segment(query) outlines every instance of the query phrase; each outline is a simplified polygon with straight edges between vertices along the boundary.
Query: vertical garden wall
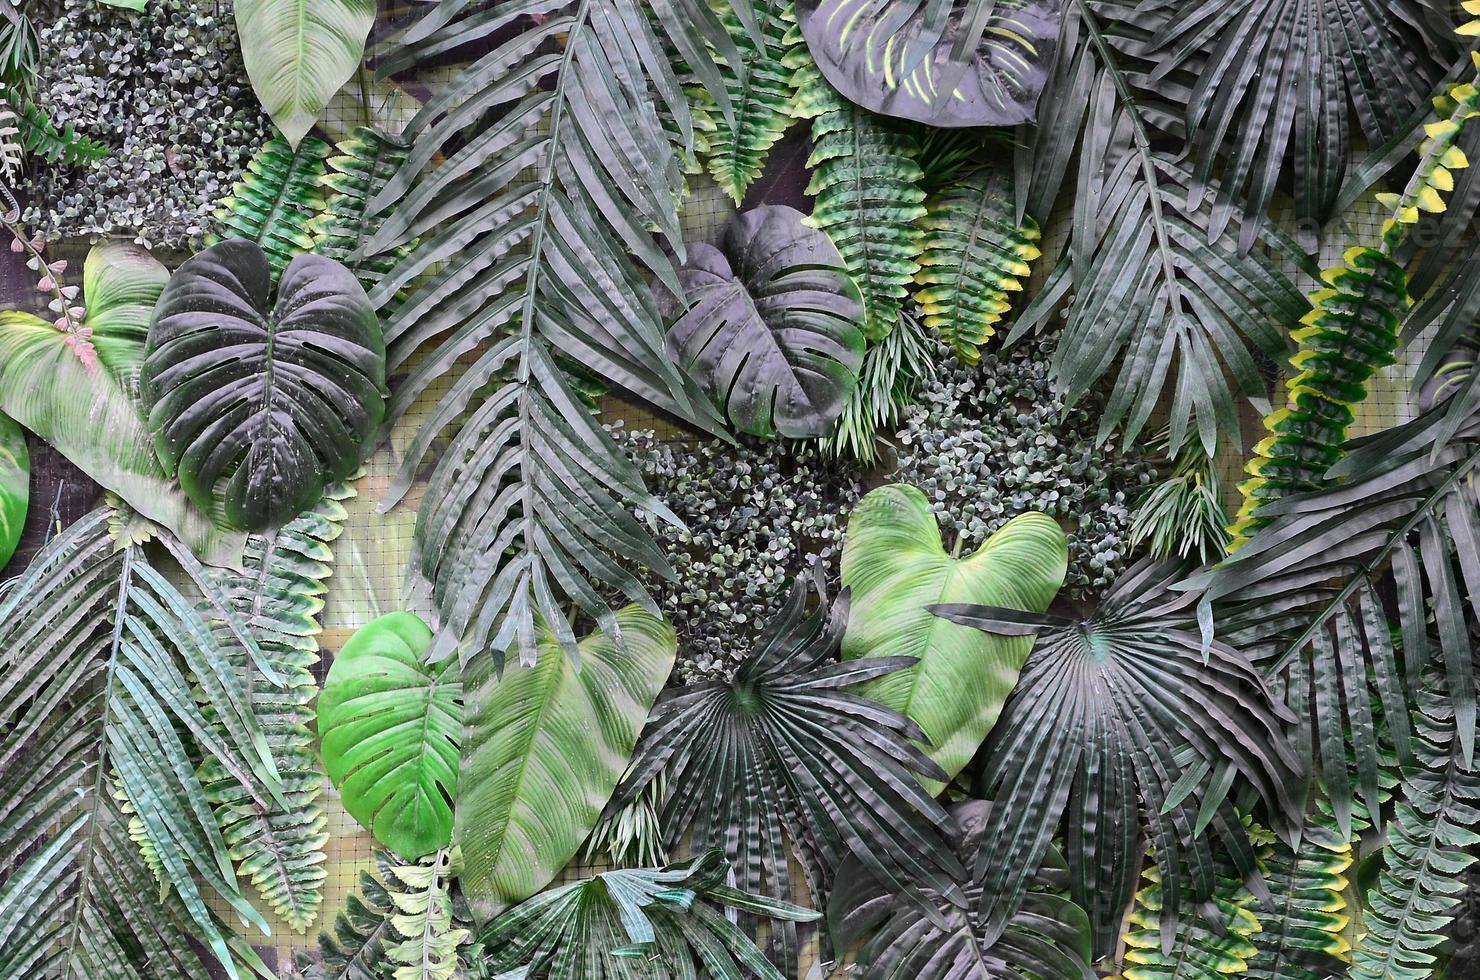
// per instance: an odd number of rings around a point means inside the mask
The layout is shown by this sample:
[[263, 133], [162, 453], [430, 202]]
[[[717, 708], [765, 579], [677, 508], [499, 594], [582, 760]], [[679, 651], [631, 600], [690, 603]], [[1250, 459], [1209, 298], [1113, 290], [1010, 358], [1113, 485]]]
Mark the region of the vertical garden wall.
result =
[[0, 0], [0, 787], [0, 980], [472, 980], [938, 980], [1463, 978], [1475, 970], [1472, 864], [1480, 845], [1474, 638], [1480, 627], [1480, 378], [1475, 375], [1478, 7], [1416, 0], [1361, 6], [1252, 0], [450, 0], [376, 5], [368, 0]]

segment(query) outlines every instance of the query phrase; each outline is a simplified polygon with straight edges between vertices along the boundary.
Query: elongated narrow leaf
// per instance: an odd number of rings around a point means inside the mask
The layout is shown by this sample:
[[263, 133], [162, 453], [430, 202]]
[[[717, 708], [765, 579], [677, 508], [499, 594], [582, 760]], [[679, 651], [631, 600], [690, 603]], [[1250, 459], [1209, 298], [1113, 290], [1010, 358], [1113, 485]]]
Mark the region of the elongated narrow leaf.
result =
[[23, 429], [7, 416], [0, 414], [0, 570], [8, 563], [18, 546], [23, 529], [29, 504], [30, 460]]
[[621, 778], [648, 715], [673, 666], [677, 643], [672, 626], [633, 605], [617, 612], [621, 647], [609, 635], [597, 633], [580, 642], [578, 667], [565, 655], [549, 630], [542, 630], [541, 653], [534, 666], [507, 665], [498, 677], [488, 657], [470, 670], [465, 683], [467, 703], [461, 775], [465, 788], [458, 801], [456, 834], [465, 866], [461, 876], [462, 888], [483, 920], [543, 889], [578, 851]]
[[[861, 692], [914, 720], [926, 734], [925, 751], [951, 779], [966, 765], [993, 726], [1033, 645], [1030, 636], [992, 636], [933, 616], [927, 607], [943, 603], [972, 603], [1045, 612], [1062, 584], [1067, 567], [1067, 542], [1054, 519], [1034, 512], [1018, 516], [990, 537], [974, 554], [958, 559], [943, 550], [938, 526], [924, 494], [914, 487], [893, 484], [870, 492], [855, 508], [849, 520], [841, 564], [842, 583], [851, 590], [850, 616], [842, 646], [843, 658], [904, 656], [916, 658], [919, 664], [874, 680]], [[936, 782], [927, 786], [936, 793], [943, 787]]]

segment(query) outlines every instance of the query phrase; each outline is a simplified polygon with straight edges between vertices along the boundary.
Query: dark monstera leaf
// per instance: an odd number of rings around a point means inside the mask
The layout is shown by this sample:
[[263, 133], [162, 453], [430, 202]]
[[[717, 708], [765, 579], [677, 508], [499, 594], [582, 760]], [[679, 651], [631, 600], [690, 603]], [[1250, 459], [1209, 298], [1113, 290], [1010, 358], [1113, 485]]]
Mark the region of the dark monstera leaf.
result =
[[701, 244], [690, 248], [690, 261], [680, 274], [690, 305], [671, 325], [666, 342], [672, 354], [741, 431], [763, 437], [809, 438], [828, 433], [856, 383], [864, 351], [862, 298], [835, 246], [823, 232], [805, 226], [800, 212], [785, 206], [765, 206], [737, 215], [726, 228], [719, 248]]
[[829, 82], [844, 96], [870, 110], [939, 127], [1001, 126], [1032, 122], [1057, 47], [1061, 4], [1054, 0], [799, 0], [796, 13], [809, 50]]
[[316, 501], [326, 485], [350, 477], [371, 449], [383, 417], [385, 352], [379, 321], [354, 275], [334, 260], [312, 255], [299, 255], [283, 271], [273, 303], [269, 260], [257, 243], [229, 239], [198, 254], [176, 270], [154, 310], [141, 377], [141, 390], [160, 459], [196, 504], [247, 530], [259, 530], [289, 520]]

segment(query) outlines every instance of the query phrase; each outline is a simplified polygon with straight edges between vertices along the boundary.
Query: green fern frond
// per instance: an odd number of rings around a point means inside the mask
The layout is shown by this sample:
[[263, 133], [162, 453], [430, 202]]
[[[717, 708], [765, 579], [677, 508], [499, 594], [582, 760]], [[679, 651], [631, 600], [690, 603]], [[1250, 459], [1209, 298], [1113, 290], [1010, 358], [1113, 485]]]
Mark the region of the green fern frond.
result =
[[[251, 631], [268, 661], [285, 682], [281, 688], [262, 683], [242, 653], [232, 654], [232, 666], [240, 675], [281, 776], [287, 806], [257, 807], [215, 759], [207, 760], [200, 773], [232, 858], [275, 912], [301, 933], [313, 922], [322, 901], [326, 836], [321, 800], [322, 782], [311, 728], [318, 685], [311, 670], [318, 661], [318, 620], [332, 567], [332, 543], [340, 536], [347, 514], [342, 502], [355, 492], [344, 485], [330, 488], [319, 504], [269, 535], [248, 538], [243, 572], [217, 571], [214, 578], [229, 604]], [[219, 633], [228, 628], [219, 621], [213, 627]]]
[[246, 171], [215, 213], [217, 228], [207, 243], [236, 238], [252, 240], [264, 249], [275, 279], [296, 254], [313, 250], [314, 240], [308, 229], [309, 222], [325, 205], [319, 183], [330, 148], [326, 142], [310, 136], [304, 139], [295, 151], [279, 133], [275, 133], [249, 163]]
[[368, 208], [369, 202], [405, 162], [408, 149], [392, 136], [380, 130], [361, 127], [349, 139], [336, 144], [333, 155], [327, 157], [327, 170], [317, 178], [327, 196], [323, 211], [308, 222], [307, 228], [312, 237], [312, 251], [340, 262], [354, 272], [368, 291], [409, 251], [409, 247], [383, 255], [363, 256], [360, 251], [378, 225]]
[[58, 129], [44, 110], [28, 99], [20, 98], [11, 103], [17, 114], [16, 122], [21, 144], [28, 153], [41, 158], [56, 166], [81, 167], [87, 166], [108, 156], [110, 151], [107, 146], [77, 132], [71, 122]]
[[1221, 872], [1204, 914], [1216, 914], [1222, 926], [1215, 928], [1202, 915], [1183, 909], [1172, 919], [1166, 918], [1169, 911], [1163, 907], [1160, 873], [1156, 863], [1148, 861], [1143, 874], [1147, 884], [1137, 893], [1135, 906], [1127, 919], [1127, 930], [1123, 938], [1127, 947], [1122, 974], [1124, 980], [1220, 980], [1227, 975], [1244, 975], [1259, 950], [1250, 938], [1261, 930], [1253, 911], [1255, 899], [1238, 878]]
[[1291, 336], [1301, 346], [1290, 362], [1299, 373], [1287, 382], [1287, 406], [1266, 416], [1265, 427], [1271, 434], [1257, 444], [1246, 468], [1251, 478], [1238, 485], [1244, 499], [1231, 530], [1230, 554], [1271, 521], [1263, 512], [1269, 502], [1323, 486], [1326, 471], [1340, 459], [1353, 416], [1352, 407], [1367, 397], [1367, 382], [1380, 369], [1394, 362], [1402, 316], [1410, 304], [1405, 271], [1393, 258], [1422, 212], [1441, 213], [1446, 207], [1442, 194], [1454, 190], [1452, 171], [1470, 164], [1454, 141], [1467, 121], [1479, 113], [1480, 95], [1473, 84], [1452, 86], [1447, 96], [1434, 101], [1444, 118], [1428, 125], [1417, 168], [1402, 193], [1377, 195], [1380, 202], [1392, 209], [1376, 247], [1356, 246], [1345, 251], [1342, 265], [1321, 274], [1327, 287], [1310, 294], [1313, 309], [1302, 318], [1303, 327]]
[[1351, 947], [1345, 935], [1350, 918], [1346, 911], [1347, 872], [1353, 861], [1353, 848], [1330, 816], [1314, 815], [1307, 819], [1298, 851], [1292, 852], [1282, 841], [1275, 840], [1262, 857], [1263, 873], [1273, 898], [1273, 908], [1253, 907], [1263, 929], [1250, 937], [1258, 951], [1250, 961], [1246, 975], [1253, 980], [1321, 980], [1343, 972], [1342, 964], [1350, 960]]
[[832, 435], [822, 440], [823, 448], [837, 456], [849, 456], [868, 466], [878, 460], [878, 432], [899, 421], [905, 410], [913, 403], [920, 384], [934, 377], [935, 347], [919, 321], [911, 315], [903, 314], [897, 328], [866, 350], [858, 381], [840, 415]]
[[794, 116], [811, 120], [812, 150], [807, 163], [814, 172], [806, 192], [816, 198], [808, 224], [825, 232], [837, 247], [864, 297], [866, 338], [874, 343], [894, 330], [920, 264], [921, 234], [915, 223], [926, 214], [916, 140], [902, 125], [865, 111], [842, 98], [823, 77], [804, 47], [792, 49], [786, 63], [796, 71], [793, 84], [797, 92]]
[[0, 99], [0, 176], [9, 184], [13, 183], [20, 175], [24, 160], [24, 148], [21, 141], [17, 115], [8, 103]]
[[[381, 879], [369, 871], [361, 871], [359, 892], [348, 897], [344, 910], [335, 917], [333, 933], [321, 932], [318, 938], [319, 952], [317, 961], [302, 951], [295, 954], [295, 967], [306, 980], [381, 980], [384, 976], [385, 949], [390, 933], [389, 918], [393, 911], [393, 902]], [[382, 865], [390, 859], [377, 853], [377, 864]]]
[[1012, 294], [1022, 290], [1032, 262], [1040, 256], [1038, 225], [1026, 215], [1020, 225], [1016, 220], [1011, 174], [1000, 168], [986, 167], [967, 175], [926, 201], [926, 213], [919, 219], [921, 252], [915, 281], [923, 287], [915, 294], [927, 327], [937, 332], [967, 364], [979, 362], [981, 345], [995, 333], [995, 326], [1012, 307]]
[[765, 37], [765, 46], [761, 48], [726, 3], [720, 11], [723, 25], [742, 55], [742, 64], [733, 66], [720, 62], [722, 75], [731, 101], [732, 118], [720, 113], [708, 113], [714, 129], [704, 136], [708, 172], [738, 206], [747, 190], [762, 170], [768, 153], [794, 120], [790, 109], [796, 95], [793, 85], [793, 72], [783, 61], [801, 37], [795, 31], [795, 19], [790, 0], [754, 0], [754, 14]]
[[1477, 860], [1472, 851], [1480, 841], [1480, 770], [1465, 765], [1455, 742], [1455, 720], [1452, 705], [1437, 684], [1419, 690], [1414, 714], [1416, 764], [1405, 772], [1393, 819], [1387, 823], [1387, 839], [1383, 848], [1384, 868], [1375, 887], [1368, 893], [1364, 921], [1367, 930], [1354, 950], [1350, 980], [1422, 980], [1433, 975], [1439, 960], [1433, 951], [1443, 940], [1465, 889], [1467, 868]]

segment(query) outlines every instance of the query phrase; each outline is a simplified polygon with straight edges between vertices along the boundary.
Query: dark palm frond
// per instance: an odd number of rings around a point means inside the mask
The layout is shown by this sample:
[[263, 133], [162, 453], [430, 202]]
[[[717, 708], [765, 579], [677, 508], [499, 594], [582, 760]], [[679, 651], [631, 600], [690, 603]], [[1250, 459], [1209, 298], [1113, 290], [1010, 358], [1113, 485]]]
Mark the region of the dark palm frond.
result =
[[1193, 164], [1187, 205], [1196, 209], [1210, 196], [1214, 201], [1205, 232], [1210, 240], [1236, 232], [1240, 251], [1247, 251], [1256, 241], [1270, 203], [1283, 179], [1292, 181], [1297, 219], [1323, 222], [1330, 216], [1344, 177], [1353, 134], [1360, 131], [1369, 145], [1379, 145], [1400, 131], [1413, 111], [1424, 103], [1457, 52], [1448, 8], [1426, 0], [1394, 0], [1382, 3], [1348, 3], [1341, 0], [1215, 0], [1197, 5], [1167, 5], [1173, 12], [1154, 40], [1156, 68], [1145, 84], [1154, 89], [1161, 78], [1195, 59], [1199, 78], [1186, 99], [1185, 121]]
[[1348, 871], [1354, 860], [1353, 844], [1326, 815], [1309, 815], [1298, 848], [1292, 849], [1279, 840], [1272, 841], [1261, 858], [1261, 865], [1273, 899], [1272, 908], [1253, 907], [1261, 929], [1248, 938], [1257, 950], [1248, 960], [1246, 974], [1252, 980], [1320, 980], [1341, 975], [1352, 949], [1345, 934], [1351, 918], [1347, 913]]
[[731, 869], [717, 847], [692, 860], [660, 869], [616, 870], [541, 893], [495, 919], [479, 936], [496, 977], [526, 980], [593, 980], [627, 976], [658, 980], [711, 977], [715, 980], [785, 980], [734, 922], [736, 911], [786, 923], [817, 919], [818, 913], [726, 885]]
[[[934, 901], [937, 921], [869, 874], [855, 859], [848, 859], [828, 905], [829, 929], [840, 947], [859, 947], [855, 965], [863, 980], [1020, 980], [1030, 977], [1063, 980], [1092, 977], [1089, 921], [1083, 910], [1061, 896], [1068, 880], [1068, 867], [1061, 855], [1051, 848], [1020, 908], [1000, 936], [988, 941], [981, 931], [981, 920], [971, 912], [985, 900], [981, 882], [970, 877], [957, 883], [967, 902], [964, 910], [938, 895], [926, 894]], [[952, 806], [951, 842], [964, 868], [975, 867], [985, 831], [991, 819], [991, 803], [970, 801]]]
[[[372, 289], [372, 300], [384, 310], [406, 288], [386, 322], [390, 370], [407, 372], [390, 405], [393, 420], [438, 385], [427, 417], [381, 507], [402, 500], [441, 435], [452, 439], [430, 474], [414, 537], [412, 593], [427, 593], [440, 616], [431, 657], [516, 649], [526, 661], [536, 656], [536, 613], [552, 625], [563, 648], [574, 655], [576, 640], [565, 611], [572, 605], [610, 630], [616, 623], [605, 595], [619, 592], [657, 612], [636, 576], [611, 555], [664, 572], [668, 564], [631, 509], [672, 519], [586, 408], [559, 367], [556, 355], [694, 423], [719, 431], [712, 408], [665, 356], [662, 318], [643, 273], [651, 274], [656, 289], [682, 294], [672, 253], [682, 251], [675, 204], [682, 185], [680, 158], [693, 139], [688, 100], [638, 0], [536, 0], [493, 7], [451, 0], [418, 21], [383, 65], [385, 72], [406, 70], [464, 44], [487, 40], [491, 47], [428, 100], [404, 134], [412, 146], [402, 167], [369, 203], [379, 225], [363, 254], [384, 255], [414, 240], [417, 245]], [[660, 0], [653, 18], [721, 107], [729, 112], [729, 98], [704, 47], [707, 40], [726, 58], [735, 47], [703, 0]]]
[[1420, 980], [1432, 976], [1439, 961], [1434, 950], [1451, 924], [1467, 883], [1466, 869], [1475, 862], [1474, 847], [1480, 843], [1480, 773], [1455, 750], [1455, 714], [1440, 685], [1430, 683], [1418, 690], [1415, 705], [1415, 764], [1405, 770], [1394, 818], [1389, 821], [1383, 850], [1384, 868], [1367, 898], [1364, 920], [1366, 931], [1354, 949], [1349, 976], [1355, 980]]
[[[1290, 362], [1300, 372], [1286, 382], [1287, 406], [1264, 419], [1271, 435], [1257, 444], [1247, 470], [1252, 478], [1239, 485], [1245, 499], [1232, 530], [1231, 551], [1241, 547], [1251, 534], [1269, 523], [1262, 510], [1273, 500], [1320, 487], [1343, 451], [1354, 405], [1366, 398], [1366, 382], [1382, 368], [1393, 363], [1399, 339], [1399, 321], [1410, 306], [1405, 269], [1395, 259], [1422, 215], [1445, 211], [1443, 193], [1454, 189], [1453, 171], [1469, 167], [1466, 155], [1454, 144], [1468, 119], [1479, 113], [1475, 86], [1456, 86], [1445, 119], [1434, 122], [1420, 148], [1420, 162], [1401, 193], [1379, 195], [1379, 200], [1393, 209], [1376, 247], [1354, 246], [1344, 253], [1342, 266], [1326, 270], [1321, 276], [1326, 286], [1310, 295], [1312, 310], [1302, 319], [1303, 327], [1291, 336], [1301, 347]], [[1462, 401], [1456, 404], [1458, 414], [1466, 410]]]
[[[0, 977], [111, 976], [195, 979], [210, 973], [200, 957], [217, 960], [233, 978], [241, 975], [236, 963], [260, 966], [260, 960], [209, 910], [208, 895], [220, 896], [246, 923], [267, 926], [239, 891], [229, 854], [196, 771], [199, 754], [213, 755], [258, 807], [284, 803], [269, 747], [226, 649], [191, 604], [147, 558], [142, 545], [115, 541], [109, 534], [110, 510], [100, 507], [55, 538], [0, 598], [0, 770], [13, 775], [0, 814]], [[277, 679], [256, 644], [210, 584], [190, 553], [160, 532], [160, 539], [205, 594], [270, 683]], [[162, 879], [157, 886], [141, 851], [128, 836], [131, 809]], [[130, 807], [126, 810], [114, 795], [113, 774]]]
[[[312, 671], [318, 660], [319, 617], [333, 562], [332, 543], [340, 536], [347, 514], [341, 501], [355, 495], [348, 486], [330, 487], [319, 504], [273, 532], [248, 538], [243, 571], [217, 570], [211, 573], [219, 589], [249, 631], [284, 684], [279, 688], [262, 682], [242, 649], [231, 649], [229, 627], [218, 619], [213, 625], [247, 694], [280, 773], [286, 805], [258, 806], [216, 759], [208, 759], [200, 774], [234, 861], [271, 907], [294, 928], [302, 932], [313, 922], [323, 898], [326, 822], [321, 804], [322, 780], [311, 727], [318, 686]], [[206, 605], [200, 613], [210, 621], [214, 611]]]
[[[895, 891], [919, 897], [927, 888], [961, 903], [957, 882], [963, 874], [945, 839], [946, 813], [921, 787], [916, 774], [940, 780], [945, 776], [912, 741], [923, 738], [918, 726], [899, 713], [849, 691], [854, 685], [914, 665], [914, 657], [882, 657], [836, 663], [847, 611], [824, 606], [806, 615], [807, 589], [799, 583], [781, 615], [769, 625], [732, 679], [691, 688], [657, 705], [636, 752], [630, 776], [617, 791], [612, 806], [625, 805], [661, 772], [668, 776], [669, 792], [659, 816], [667, 843], [673, 847], [691, 835], [694, 845], [723, 847], [743, 889], [790, 898], [791, 880], [786, 845], [789, 840], [815, 902], [825, 903], [842, 861], [851, 854]], [[798, 952], [794, 925], [785, 922], [776, 927], [781, 969], [795, 976]]]
[[1480, 417], [1473, 413], [1438, 453], [1434, 448], [1448, 426], [1447, 406], [1441, 403], [1411, 422], [1355, 442], [1333, 470], [1326, 488], [1272, 502], [1264, 511], [1272, 521], [1226, 562], [1178, 586], [1201, 594], [1203, 628], [1249, 652], [1267, 676], [1279, 679], [1287, 700], [1301, 722], [1297, 737], [1319, 761], [1325, 789], [1343, 833], [1350, 833], [1354, 800], [1358, 795], [1378, 818], [1381, 738], [1385, 730], [1401, 763], [1412, 762], [1407, 699], [1429, 657], [1428, 620], [1432, 617], [1454, 707], [1461, 757], [1472, 760], [1475, 740], [1475, 682], [1469, 637], [1476, 615], [1461, 593], [1480, 594], [1480, 517], [1475, 508], [1474, 471], [1480, 460]]
[[353, 272], [368, 292], [406, 256], [404, 248], [388, 255], [364, 256], [359, 252], [379, 225], [368, 206], [371, 199], [395, 174], [405, 161], [408, 148], [396, 138], [381, 130], [360, 127], [349, 139], [337, 144], [327, 160], [327, 169], [318, 179], [326, 198], [323, 210], [308, 223], [307, 229], [313, 237], [312, 251], [340, 262]]
[[788, 62], [795, 70], [796, 116], [811, 121], [812, 150], [807, 163], [813, 174], [806, 192], [816, 197], [809, 224], [825, 232], [837, 247], [863, 295], [865, 306], [865, 336], [874, 343], [895, 329], [919, 266], [921, 236], [915, 222], [925, 215], [918, 142], [903, 124], [874, 115], [841, 97], [823, 77], [804, 47], [795, 47]]
[[847, 456], [867, 465], [875, 463], [879, 457], [878, 441], [880, 432], [900, 421], [905, 411], [915, 400], [915, 392], [935, 375], [935, 348], [919, 320], [905, 312], [896, 328], [881, 340], [866, 349], [858, 380], [835, 425], [833, 434], [822, 441], [825, 449], [840, 457]]
[[1215, 870], [1215, 889], [1205, 901], [1194, 905], [1185, 895], [1178, 898], [1163, 887], [1163, 871], [1159, 863], [1152, 862], [1142, 871], [1146, 883], [1135, 895], [1135, 906], [1127, 918], [1122, 980], [1222, 980], [1225, 976], [1247, 976], [1259, 949], [1252, 940], [1261, 928], [1255, 914], [1257, 902], [1239, 875], [1223, 861]]
[[275, 133], [251, 159], [241, 180], [236, 183], [215, 212], [216, 230], [209, 240], [210, 245], [225, 239], [241, 238], [256, 242], [265, 252], [275, 281], [296, 254], [313, 250], [314, 240], [309, 231], [309, 223], [324, 207], [324, 197], [319, 185], [331, 146], [315, 137], [306, 137], [295, 150], [280, 133]]
[[1134, 894], [1142, 829], [1150, 837], [1172, 917], [1185, 889], [1194, 903], [1206, 900], [1215, 890], [1213, 837], [1260, 894], [1254, 853], [1225, 793], [1239, 775], [1255, 789], [1282, 835], [1293, 836], [1303, 809], [1301, 763], [1283, 733], [1290, 716], [1269, 693], [1254, 666], [1237, 650], [1220, 642], [1204, 649], [1193, 615], [1196, 598], [1172, 591], [1183, 566], [1143, 562], [1125, 572], [1089, 618], [1073, 622], [969, 604], [931, 606], [939, 616], [986, 631], [1019, 635], [1038, 629], [1037, 642], [988, 740], [976, 790], [1002, 808], [981, 850], [990, 900], [982, 912], [1000, 926], [1017, 910], [1033, 867], [1037, 866], [1062, 820], [1072, 872], [1071, 895], [1092, 917], [1098, 956], [1107, 953], [1117, 937], [1120, 916]]
[[[1078, 15], [1065, 17], [1067, 69], [1057, 72], [1045, 97], [1062, 107], [1031, 143], [1044, 157], [1025, 164], [1032, 176], [1024, 199], [1033, 207], [1049, 207], [1078, 146], [1077, 179], [1070, 247], [1038, 296], [1019, 317], [1008, 344], [1030, 329], [1043, 329], [1065, 299], [1071, 297], [1054, 357], [1055, 374], [1071, 404], [1111, 374], [1113, 378], [1101, 425], [1102, 438], [1120, 428], [1127, 443], [1134, 441], [1158, 407], [1169, 412], [1170, 450], [1176, 453], [1193, 433], [1211, 456], [1220, 430], [1238, 438], [1237, 393], [1267, 408], [1265, 384], [1254, 351], [1279, 360], [1288, 352], [1286, 335], [1310, 307], [1277, 262], [1282, 257], [1315, 275], [1316, 269], [1290, 239], [1271, 227], [1259, 230], [1258, 240], [1269, 248], [1241, 254], [1234, 242], [1209, 240], [1209, 207], [1191, 207], [1195, 179], [1174, 157], [1152, 145], [1153, 116], [1137, 99], [1129, 58], [1119, 53], [1087, 0], [1074, 0]], [[1105, 6], [1118, 17], [1120, 6]]]
[[1031, 272], [1031, 262], [1040, 257], [1038, 224], [1030, 217], [1015, 220], [1012, 174], [998, 167], [985, 167], [950, 183], [926, 201], [926, 213], [918, 222], [922, 230], [920, 268], [915, 278], [921, 289], [914, 294], [926, 324], [968, 364], [978, 363], [981, 346], [995, 333], [995, 325], [1011, 310], [1013, 293], [1020, 291]]
[[790, 109], [797, 95], [793, 87], [793, 70], [787, 67], [787, 53], [800, 41], [790, 0], [754, 0], [752, 7], [766, 42], [758, 46], [734, 12], [727, 9], [721, 20], [742, 56], [738, 64], [721, 64], [721, 70], [730, 100], [732, 115], [712, 114], [713, 130], [706, 135], [705, 157], [710, 175], [738, 206], [750, 185], [760, 175], [770, 150], [794, 120]]

